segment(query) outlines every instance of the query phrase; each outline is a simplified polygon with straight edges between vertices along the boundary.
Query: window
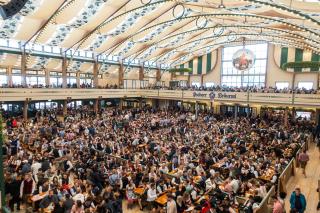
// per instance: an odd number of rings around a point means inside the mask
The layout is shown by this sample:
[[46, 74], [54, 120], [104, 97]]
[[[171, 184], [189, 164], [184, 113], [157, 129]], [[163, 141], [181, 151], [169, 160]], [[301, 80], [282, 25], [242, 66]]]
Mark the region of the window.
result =
[[260, 87], [265, 85], [265, 77], [267, 61], [267, 43], [263, 43], [261, 44], [248, 45], [244, 48], [251, 50], [255, 55], [255, 62], [253, 66], [250, 70], [244, 71], [242, 72], [235, 69], [232, 64], [232, 58], [234, 53], [238, 50], [243, 48], [243, 46], [236, 46], [226, 47], [223, 49], [222, 58], [221, 84], [225, 86], [239, 87], [244, 86], [256, 86]]
[[54, 87], [61, 87], [62, 83], [62, 78], [60, 77], [50, 77], [50, 84]]
[[32, 86], [37, 85], [44, 85], [42, 86], [46, 85], [45, 78], [46, 77], [31, 76], [27, 76], [26, 79], [27, 84]]
[[26, 81], [28, 85], [33, 85], [31, 86], [36, 85], [37, 85], [37, 77], [33, 77], [27, 76], [26, 79]]
[[71, 84], [72, 85], [77, 83], [77, 82], [76, 78], [67, 78], [67, 84]]
[[200, 87], [201, 86], [199, 82], [193, 82], [192, 81], [191, 86], [197, 87]]
[[12, 81], [13, 85], [22, 85], [22, 80], [21, 76], [12, 76]]
[[303, 111], [296, 111], [296, 118], [304, 118], [308, 120], [310, 120], [311, 116], [311, 112]]
[[0, 86], [4, 86], [7, 85], [7, 76], [5, 75], [0, 75]]
[[276, 81], [275, 86], [277, 89], [282, 89], [280, 90], [285, 89], [289, 88], [289, 82], [277, 82]]
[[313, 88], [313, 82], [298, 82], [298, 88], [301, 89], [305, 89], [309, 90]]
[[206, 82], [205, 85], [205, 87], [210, 88], [208, 87], [213, 87], [214, 85], [214, 83], [212, 82]]
[[12, 69], [12, 74], [21, 74], [21, 70], [19, 69]]

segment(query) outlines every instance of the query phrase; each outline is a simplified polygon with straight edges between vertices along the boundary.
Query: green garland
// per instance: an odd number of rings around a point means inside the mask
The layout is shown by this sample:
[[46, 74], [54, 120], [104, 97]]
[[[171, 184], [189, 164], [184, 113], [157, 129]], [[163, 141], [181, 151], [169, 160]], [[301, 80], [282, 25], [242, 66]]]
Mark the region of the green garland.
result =
[[5, 200], [4, 183], [4, 177], [3, 160], [3, 152], [2, 148], [4, 140], [3, 133], [3, 122], [1, 112], [0, 115], [0, 181], [1, 199], [1, 205], [3, 209], [5, 206]]
[[303, 61], [301, 62], [291, 62], [285, 63], [280, 67], [284, 70], [286, 70], [291, 68], [292, 69], [298, 69], [309, 68], [313, 71], [319, 71], [320, 67], [320, 62], [307, 61]]
[[168, 70], [170, 71], [168, 72], [174, 72], [172, 73], [179, 72], [183, 72], [192, 73], [193, 69], [192, 71], [192, 68], [173, 68]]

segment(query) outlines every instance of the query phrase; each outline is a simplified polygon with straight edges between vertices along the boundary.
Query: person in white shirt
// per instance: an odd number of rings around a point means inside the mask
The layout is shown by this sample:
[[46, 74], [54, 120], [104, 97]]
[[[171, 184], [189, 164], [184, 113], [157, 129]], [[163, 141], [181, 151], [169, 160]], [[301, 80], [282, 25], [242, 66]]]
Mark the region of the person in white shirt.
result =
[[149, 202], [149, 206], [151, 206], [153, 212], [154, 210], [155, 212], [156, 206], [154, 203], [154, 201], [155, 201], [157, 197], [157, 193], [156, 188], [154, 183], [152, 183], [149, 188], [147, 192], [147, 201]]
[[212, 190], [217, 187], [216, 186], [216, 185], [214, 181], [214, 177], [213, 176], [209, 176], [211, 177], [209, 178], [205, 181], [206, 186], [206, 190], [207, 192]]
[[35, 182], [38, 182], [38, 177], [37, 175], [39, 171], [41, 168], [41, 163], [37, 161], [36, 161], [32, 164], [31, 168], [32, 174], [34, 178]]
[[240, 185], [240, 181], [236, 179], [234, 179], [230, 182], [231, 188], [232, 186], [232, 191], [236, 194], [238, 192]]
[[177, 213], [177, 206], [175, 200], [174, 200], [172, 195], [170, 194], [167, 195], [168, 199], [166, 209], [168, 210], [165, 212], [170, 213]]

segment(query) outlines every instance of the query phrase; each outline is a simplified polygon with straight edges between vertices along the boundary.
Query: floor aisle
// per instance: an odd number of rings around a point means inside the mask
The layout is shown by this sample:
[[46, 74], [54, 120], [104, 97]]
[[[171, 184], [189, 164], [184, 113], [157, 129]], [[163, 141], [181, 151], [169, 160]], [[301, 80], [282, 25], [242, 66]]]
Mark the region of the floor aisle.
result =
[[292, 192], [298, 185], [301, 189], [301, 192], [305, 195], [307, 202], [307, 206], [306, 213], [320, 212], [316, 210], [317, 205], [319, 200], [319, 196], [316, 190], [318, 185], [318, 181], [320, 178], [320, 155], [317, 147], [313, 144], [311, 144], [309, 149], [307, 153], [309, 154], [310, 160], [306, 168], [306, 173], [307, 177], [305, 178], [302, 172], [301, 168], [297, 168], [295, 172], [295, 176], [290, 178], [289, 182], [287, 184], [287, 192], [288, 194], [286, 198], [286, 212], [290, 212], [290, 204], [289, 202], [290, 196]]

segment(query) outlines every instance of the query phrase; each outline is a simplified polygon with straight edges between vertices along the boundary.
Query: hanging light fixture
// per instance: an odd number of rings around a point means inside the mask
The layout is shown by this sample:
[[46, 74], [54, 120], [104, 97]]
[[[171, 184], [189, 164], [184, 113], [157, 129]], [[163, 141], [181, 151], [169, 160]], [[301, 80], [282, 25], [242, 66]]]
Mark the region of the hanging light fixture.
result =
[[223, 0], [221, 0], [220, 4], [219, 4], [218, 8], [222, 9], [226, 8], [226, 7], [223, 2]]

